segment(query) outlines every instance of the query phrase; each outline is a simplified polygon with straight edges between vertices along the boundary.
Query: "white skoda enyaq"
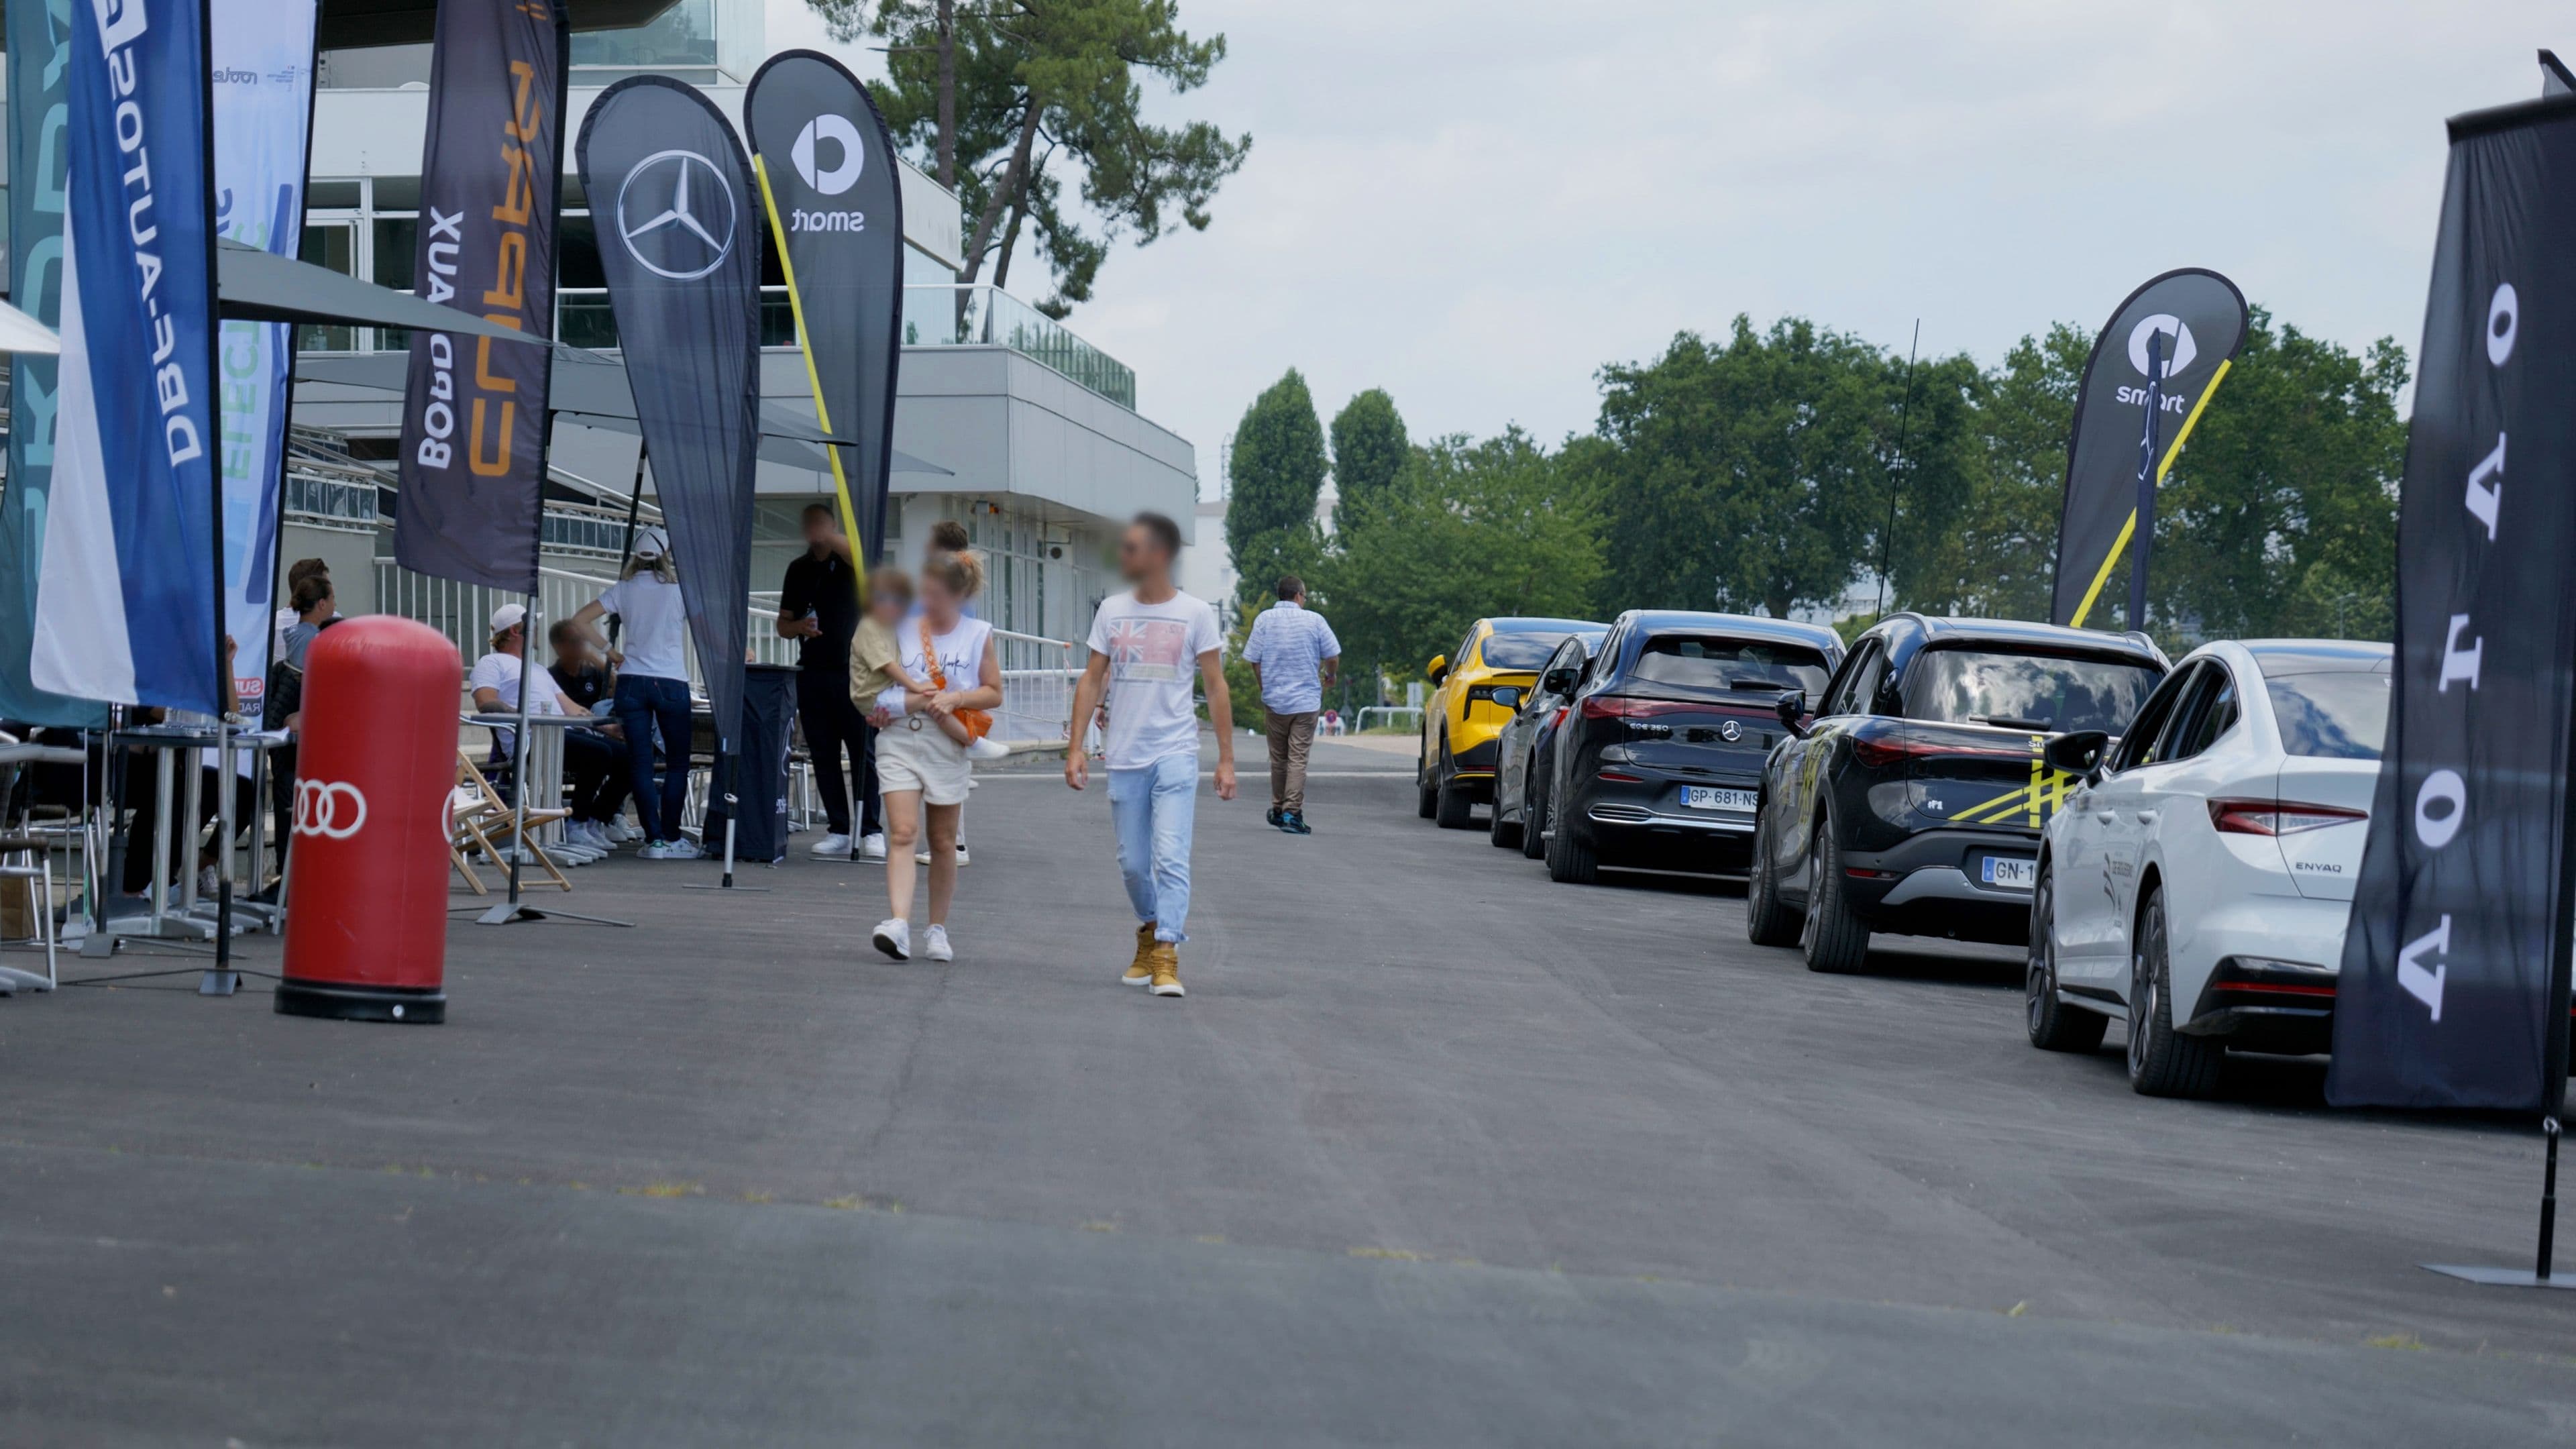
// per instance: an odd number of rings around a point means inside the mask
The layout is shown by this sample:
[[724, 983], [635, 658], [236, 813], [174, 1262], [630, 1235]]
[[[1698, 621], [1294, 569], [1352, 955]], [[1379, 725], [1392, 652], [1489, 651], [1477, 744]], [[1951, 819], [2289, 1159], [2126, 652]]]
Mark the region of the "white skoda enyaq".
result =
[[2389, 645], [2327, 640], [2264, 640], [2207, 644], [2181, 662], [2141, 707], [2125, 736], [2068, 735], [2051, 742], [2049, 762], [2082, 778], [2046, 827], [2036, 886], [2027, 980], [2027, 1030], [2035, 1047], [2066, 1052], [2097, 1049], [2111, 1020], [2128, 1022], [2128, 1077], [2141, 1094], [2200, 1096], [2214, 1091], [2228, 1049], [2304, 1055], [2329, 1051], [2337, 974], [2385, 738], [2392, 656]]

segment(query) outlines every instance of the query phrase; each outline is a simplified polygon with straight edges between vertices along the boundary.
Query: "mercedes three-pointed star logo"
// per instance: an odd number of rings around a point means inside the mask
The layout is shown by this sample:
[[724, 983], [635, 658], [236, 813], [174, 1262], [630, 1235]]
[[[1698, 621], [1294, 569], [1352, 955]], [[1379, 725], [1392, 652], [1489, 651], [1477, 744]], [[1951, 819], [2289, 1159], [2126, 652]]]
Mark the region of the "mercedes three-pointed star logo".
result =
[[738, 210], [733, 190], [722, 171], [706, 157], [690, 150], [670, 149], [643, 158], [628, 173], [618, 192], [617, 215], [620, 236], [627, 250], [645, 269], [670, 280], [687, 281], [708, 275], [726, 260], [733, 247]]

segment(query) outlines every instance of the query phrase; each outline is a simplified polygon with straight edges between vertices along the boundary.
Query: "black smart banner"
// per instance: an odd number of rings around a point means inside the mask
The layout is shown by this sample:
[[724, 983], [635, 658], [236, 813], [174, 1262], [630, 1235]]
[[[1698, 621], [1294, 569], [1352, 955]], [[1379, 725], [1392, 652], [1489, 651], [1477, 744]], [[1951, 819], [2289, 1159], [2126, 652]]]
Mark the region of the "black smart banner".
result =
[[2328, 1098], [2338, 1104], [2556, 1111], [2563, 1094], [2569, 1029], [2571, 708], [2576, 706], [2576, 597], [2565, 567], [2576, 543], [2576, 255], [2576, 97], [2561, 97], [2455, 118], [2400, 509], [2396, 589], [2396, 657], [2388, 733], [2338, 984]]
[[904, 268], [900, 177], [885, 123], [861, 84], [837, 60], [798, 49], [774, 56], [753, 76], [744, 105], [745, 124], [772, 234], [778, 246], [818, 411], [825, 429], [854, 438], [858, 444], [829, 450], [846, 534], [864, 544], [856, 553], [862, 565], [881, 559], [900, 347]]
[[[437, 10], [413, 277], [421, 296], [543, 339], [552, 332], [568, 44], [564, 6], [544, 0], [443, 0]], [[520, 593], [536, 591], [548, 416], [549, 348], [417, 332], [412, 336], [399, 465], [395, 559], [414, 571]]]
[[[2228, 278], [2204, 269], [2182, 269], [2161, 274], [2129, 294], [2096, 339], [2080, 384], [2068, 453], [2051, 620], [2080, 627], [2109, 611], [2103, 596], [2135, 534], [2140, 462], [2151, 365], [2161, 360], [2158, 483], [2169, 471], [2244, 341], [2249, 316], [2242, 295]], [[2150, 345], [2161, 334], [2161, 349]]]
[[735, 752], [741, 727], [750, 539], [759, 431], [758, 361], [761, 243], [758, 193], [741, 145], [724, 116], [696, 89], [667, 77], [644, 75], [618, 81], [591, 104], [578, 141], [579, 170], [589, 199], [621, 350], [724, 753]]

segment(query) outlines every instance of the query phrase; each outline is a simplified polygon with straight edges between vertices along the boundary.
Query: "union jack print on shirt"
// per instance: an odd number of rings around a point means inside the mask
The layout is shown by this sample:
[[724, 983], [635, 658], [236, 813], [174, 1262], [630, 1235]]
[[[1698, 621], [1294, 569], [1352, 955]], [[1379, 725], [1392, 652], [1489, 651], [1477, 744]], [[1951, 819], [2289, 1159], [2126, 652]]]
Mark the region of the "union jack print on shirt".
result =
[[1188, 625], [1183, 621], [1132, 617], [1114, 621], [1108, 628], [1113, 681], [1175, 680], [1185, 677], [1189, 656], [1187, 646]]

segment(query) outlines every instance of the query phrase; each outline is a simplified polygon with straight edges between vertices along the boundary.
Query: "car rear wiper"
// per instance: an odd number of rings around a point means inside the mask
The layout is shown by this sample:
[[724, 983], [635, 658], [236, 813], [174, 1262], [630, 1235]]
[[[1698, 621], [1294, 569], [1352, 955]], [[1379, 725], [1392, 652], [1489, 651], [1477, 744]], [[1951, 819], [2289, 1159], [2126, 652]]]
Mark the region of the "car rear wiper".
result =
[[2044, 732], [2054, 731], [2054, 726], [2047, 721], [2006, 715], [1990, 715], [1981, 717], [1971, 715], [1970, 722], [1985, 724], [1996, 727]]

